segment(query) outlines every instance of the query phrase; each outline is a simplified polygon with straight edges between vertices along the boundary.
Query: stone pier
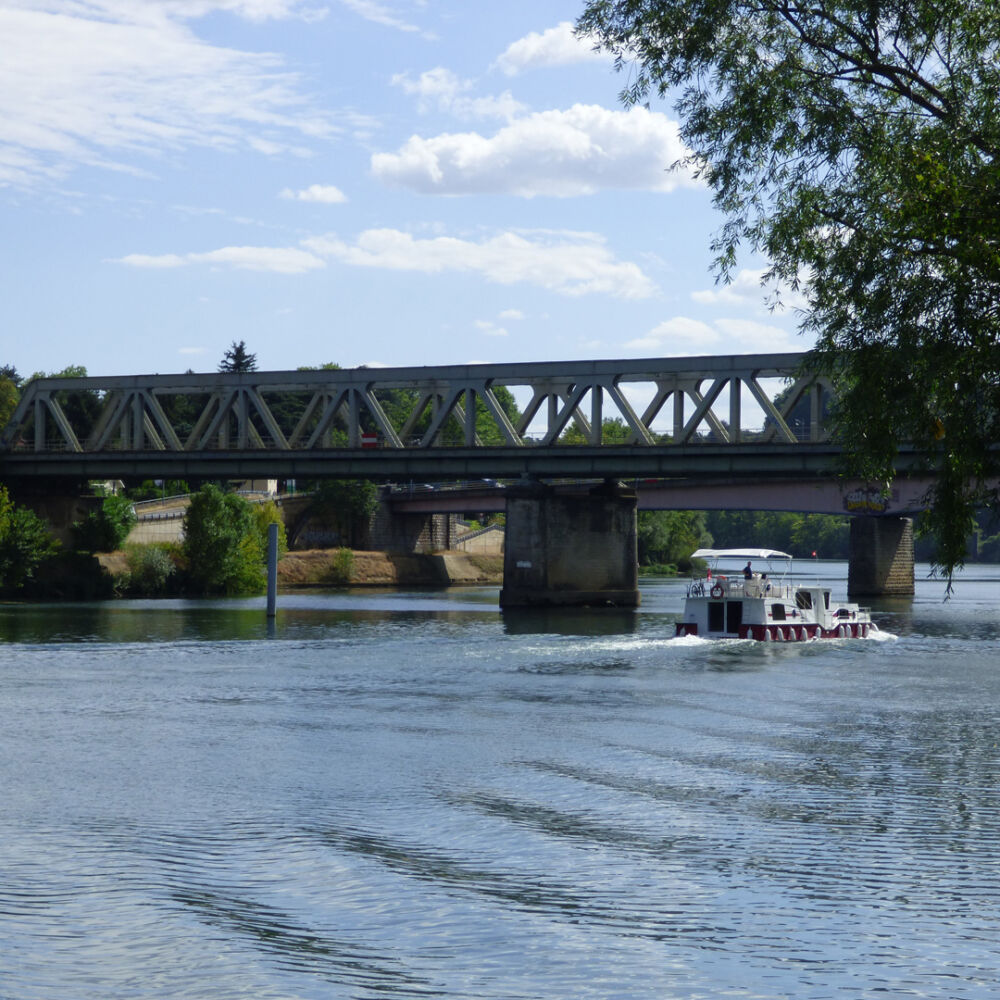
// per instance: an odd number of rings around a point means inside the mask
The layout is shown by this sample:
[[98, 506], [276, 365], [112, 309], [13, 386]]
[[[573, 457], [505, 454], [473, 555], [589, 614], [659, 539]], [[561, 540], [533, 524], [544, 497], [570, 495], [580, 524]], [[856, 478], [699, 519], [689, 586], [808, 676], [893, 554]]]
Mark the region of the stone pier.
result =
[[637, 607], [640, 601], [638, 585], [636, 495], [610, 482], [581, 495], [557, 494], [537, 483], [512, 488], [506, 504], [506, 531], [503, 587], [500, 594], [500, 607], [604, 606]]
[[851, 598], [881, 596], [910, 596], [914, 594], [914, 556], [912, 519], [896, 517], [860, 516], [852, 519], [850, 525], [848, 583], [848, 594]]

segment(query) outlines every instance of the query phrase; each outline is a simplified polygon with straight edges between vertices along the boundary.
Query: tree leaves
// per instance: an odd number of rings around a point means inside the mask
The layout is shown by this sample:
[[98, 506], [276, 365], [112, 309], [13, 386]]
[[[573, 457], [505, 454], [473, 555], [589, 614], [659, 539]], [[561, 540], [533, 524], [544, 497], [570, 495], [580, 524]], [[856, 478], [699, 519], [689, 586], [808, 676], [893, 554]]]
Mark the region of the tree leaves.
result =
[[978, 505], [996, 506], [1000, 425], [1000, 60], [1000, 6], [989, 0], [826, 0], [822, 4], [772, 0], [591, 0], [578, 24], [633, 74], [623, 99], [641, 102], [651, 91], [672, 98], [682, 120], [681, 133], [726, 219], [712, 246], [721, 277], [729, 278], [744, 251], [766, 254], [772, 265], [766, 277], [796, 283], [805, 271], [809, 306], [801, 327], [818, 338], [813, 367], [834, 377], [841, 395], [836, 428], [849, 453], [849, 470], [879, 483], [891, 479], [898, 452], [912, 444], [939, 474], [923, 524], [937, 539], [936, 561], [949, 576], [962, 562], [972, 513]]

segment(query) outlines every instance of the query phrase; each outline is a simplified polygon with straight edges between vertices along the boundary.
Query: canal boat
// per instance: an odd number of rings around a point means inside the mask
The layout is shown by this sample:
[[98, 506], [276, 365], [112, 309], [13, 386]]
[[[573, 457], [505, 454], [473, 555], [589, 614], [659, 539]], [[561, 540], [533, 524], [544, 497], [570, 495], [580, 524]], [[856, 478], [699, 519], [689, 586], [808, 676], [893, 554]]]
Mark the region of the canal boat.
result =
[[[683, 618], [676, 625], [676, 636], [692, 636], [785, 642], [825, 639], [865, 638], [877, 630], [869, 610], [856, 604], [831, 601], [831, 589], [819, 583], [799, 583], [792, 580], [792, 556], [776, 550], [740, 548], [736, 549], [698, 549], [691, 557], [709, 562], [707, 575], [692, 580], [687, 589]], [[732, 571], [719, 568], [732, 564], [736, 568], [744, 559], [747, 566]]]

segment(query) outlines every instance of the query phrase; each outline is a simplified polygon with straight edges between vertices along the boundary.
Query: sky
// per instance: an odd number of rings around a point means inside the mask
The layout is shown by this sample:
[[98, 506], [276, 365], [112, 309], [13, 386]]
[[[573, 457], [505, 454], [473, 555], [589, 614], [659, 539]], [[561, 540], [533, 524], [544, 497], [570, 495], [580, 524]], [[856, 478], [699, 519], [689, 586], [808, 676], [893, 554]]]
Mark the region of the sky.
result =
[[767, 262], [747, 258], [728, 287], [715, 282], [710, 244], [723, 222], [707, 190], [687, 169], [670, 169], [685, 153], [669, 101], [626, 110], [618, 96], [628, 77], [572, 31], [582, 0], [0, 0], [0, 361], [26, 375], [83, 365], [92, 376], [215, 370], [231, 343], [243, 340], [263, 371], [336, 363], [344, 367], [550, 361], [806, 350], [792, 296], [783, 312], [770, 312], [759, 278]]

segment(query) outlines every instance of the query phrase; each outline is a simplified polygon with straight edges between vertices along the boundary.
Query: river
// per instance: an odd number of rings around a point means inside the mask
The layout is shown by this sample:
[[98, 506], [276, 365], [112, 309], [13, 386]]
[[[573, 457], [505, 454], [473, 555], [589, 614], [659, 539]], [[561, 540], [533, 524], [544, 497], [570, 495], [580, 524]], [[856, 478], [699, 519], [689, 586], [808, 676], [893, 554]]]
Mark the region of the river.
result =
[[[987, 1000], [1000, 992], [1000, 566], [978, 566], [961, 573], [953, 599], [919, 566], [916, 598], [872, 603], [879, 639], [781, 645], [670, 638], [684, 598], [682, 581], [644, 581], [640, 611], [501, 615], [495, 588], [283, 594], [270, 635], [262, 601], [122, 601], [88, 605], [0, 606], [0, 997], [4, 1000], [498, 998], [505, 1000], [930, 997]], [[819, 564], [814, 570], [844, 596], [846, 564]]]

